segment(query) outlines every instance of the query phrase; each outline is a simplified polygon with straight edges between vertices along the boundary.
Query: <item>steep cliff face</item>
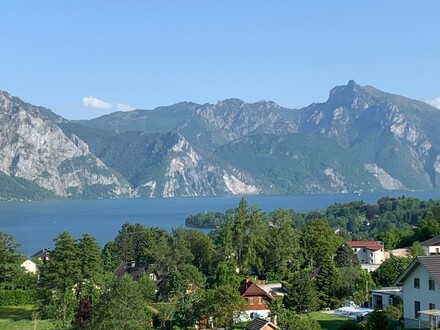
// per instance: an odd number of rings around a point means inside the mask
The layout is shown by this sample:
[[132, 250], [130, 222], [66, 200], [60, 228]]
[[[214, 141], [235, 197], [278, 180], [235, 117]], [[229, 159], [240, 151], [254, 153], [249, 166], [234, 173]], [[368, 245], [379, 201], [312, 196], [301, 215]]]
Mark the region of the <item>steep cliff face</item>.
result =
[[90, 192], [99, 197], [129, 196], [131, 192], [129, 185], [122, 179], [118, 178], [115, 173], [108, 169], [106, 165], [89, 152], [87, 145], [77, 137], [73, 135], [71, 139], [64, 135], [61, 129], [40, 112], [38, 108], [26, 103], [4, 92], [0, 92], [0, 171], [10, 176], [23, 178], [34, 182], [46, 189], [52, 191], [59, 196], [74, 196], [78, 197], [87, 196]]
[[[168, 165], [166, 168], [164, 179], [164, 185], [162, 195], [167, 197], [180, 196], [198, 196], [215, 195], [238, 194], [255, 194], [259, 193], [259, 189], [254, 185], [246, 182], [246, 178], [241, 180], [238, 176], [244, 176], [240, 173], [236, 174], [227, 171], [203, 159], [199, 153], [195, 151], [187, 141], [183, 137], [179, 135], [176, 142], [169, 151], [168, 157]], [[249, 176], [247, 179], [252, 180]]]
[[422, 123], [421, 118], [428, 113], [432, 121], [440, 124], [440, 112], [432, 110], [433, 108], [423, 103], [398, 96], [381, 92], [371, 87], [361, 87], [351, 80], [347, 85], [335, 87], [330, 93], [328, 101], [320, 104], [314, 104], [301, 110], [300, 132], [323, 135], [332, 139], [349, 151], [365, 165], [366, 169], [377, 177], [385, 189], [411, 189], [422, 190], [436, 188], [437, 174], [434, 163], [438, 156], [438, 143], [427, 126]]

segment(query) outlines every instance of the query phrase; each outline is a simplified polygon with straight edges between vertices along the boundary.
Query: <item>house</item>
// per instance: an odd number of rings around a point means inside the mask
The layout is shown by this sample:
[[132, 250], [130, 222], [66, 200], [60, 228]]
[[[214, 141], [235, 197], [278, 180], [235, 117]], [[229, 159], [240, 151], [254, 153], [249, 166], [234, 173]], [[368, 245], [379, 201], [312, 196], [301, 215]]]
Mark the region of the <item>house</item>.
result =
[[49, 261], [50, 254], [50, 250], [47, 248], [43, 248], [31, 256], [31, 259], [34, 259], [42, 261], [44, 264], [48, 259]]
[[157, 274], [152, 270], [150, 269], [150, 265], [142, 262], [131, 261], [129, 262], [121, 262], [115, 270], [114, 272], [115, 276], [119, 278], [126, 274], [132, 277], [135, 281], [145, 274], [148, 274], [151, 280], [157, 282], [158, 280]]
[[421, 244], [423, 248], [424, 252], [426, 256], [431, 255], [439, 255], [440, 253], [440, 237], [435, 237], [430, 239], [429, 239], [422, 242]]
[[39, 268], [35, 262], [29, 259], [26, 259], [20, 266], [24, 268], [26, 272], [34, 274], [36, 274], [39, 272]]
[[247, 324], [245, 330], [265, 330], [280, 329], [275, 324], [271, 322], [261, 318], [255, 318]]
[[383, 242], [379, 241], [349, 241], [345, 243], [355, 252], [358, 259], [361, 264], [362, 269], [370, 272], [376, 270], [381, 265], [383, 261], [389, 257], [389, 253], [385, 252], [384, 246]]
[[434, 256], [420, 256], [414, 259], [411, 263], [402, 273], [395, 282], [394, 285], [400, 287], [403, 291], [403, 314], [405, 321], [405, 327], [418, 328], [419, 322], [423, 325], [428, 327], [439, 320], [436, 314], [440, 305], [440, 255]]
[[269, 304], [273, 299], [272, 295], [263, 289], [258, 285], [249, 280], [251, 279], [247, 278], [240, 283], [239, 292], [243, 299], [245, 299], [247, 305], [242, 318], [242, 321], [257, 318], [268, 318], [270, 313]]
[[375, 309], [379, 309], [381, 310], [389, 306], [396, 306], [402, 301], [403, 297], [403, 293], [400, 287], [383, 287], [382, 288], [371, 291], [371, 307]]

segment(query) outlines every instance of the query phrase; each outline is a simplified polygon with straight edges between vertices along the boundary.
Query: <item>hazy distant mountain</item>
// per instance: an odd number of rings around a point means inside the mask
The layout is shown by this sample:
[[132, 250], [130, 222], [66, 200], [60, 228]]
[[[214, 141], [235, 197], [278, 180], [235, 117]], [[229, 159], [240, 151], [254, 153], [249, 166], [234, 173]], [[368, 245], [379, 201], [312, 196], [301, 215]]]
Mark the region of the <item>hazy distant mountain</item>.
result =
[[[0, 178], [21, 178], [20, 184], [27, 182], [60, 196], [82, 197], [153, 196], [192, 196], [242, 194], [333, 193], [387, 190], [430, 190], [439, 188], [440, 158], [440, 136], [436, 133], [440, 123], [440, 111], [425, 103], [382, 92], [370, 86], [361, 87], [351, 80], [347, 85], [333, 88], [326, 102], [312, 105], [302, 109], [288, 109], [271, 102], [246, 103], [238, 99], [229, 99], [213, 104], [200, 104], [185, 102], [152, 110], [137, 110], [129, 112], [118, 112], [87, 121], [68, 121], [44, 108], [32, 106], [4, 92], [0, 93], [0, 137], [1, 151]], [[14, 185], [15, 180], [9, 180], [8, 186]]]

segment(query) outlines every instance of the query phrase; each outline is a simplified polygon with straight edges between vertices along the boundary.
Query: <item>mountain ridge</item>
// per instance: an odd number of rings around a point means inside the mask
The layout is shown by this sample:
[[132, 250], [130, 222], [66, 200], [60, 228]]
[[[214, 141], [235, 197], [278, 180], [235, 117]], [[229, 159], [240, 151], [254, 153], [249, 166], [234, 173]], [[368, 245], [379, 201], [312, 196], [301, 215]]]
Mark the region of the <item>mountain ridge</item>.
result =
[[[27, 180], [59, 196], [74, 198], [151, 197], [196, 196], [242, 194], [336, 193], [390, 190], [436, 190], [440, 183], [440, 138], [436, 132], [440, 119], [439, 110], [427, 104], [401, 96], [387, 93], [370, 86], [361, 86], [351, 79], [346, 85], [337, 86], [330, 90], [328, 100], [298, 109], [290, 109], [266, 100], [248, 103], [236, 98], [225, 99], [214, 104], [206, 103], [182, 102], [149, 110], [135, 110], [128, 112], [116, 112], [89, 120], [74, 121], [65, 119], [48, 109], [31, 105], [0, 90], [0, 114], [3, 120], [0, 130], [3, 164], [0, 168], [0, 174]], [[25, 169], [40, 169], [30, 176]], [[44, 167], [51, 169], [48, 173], [43, 172]], [[26, 165], [23, 159], [32, 159]]]

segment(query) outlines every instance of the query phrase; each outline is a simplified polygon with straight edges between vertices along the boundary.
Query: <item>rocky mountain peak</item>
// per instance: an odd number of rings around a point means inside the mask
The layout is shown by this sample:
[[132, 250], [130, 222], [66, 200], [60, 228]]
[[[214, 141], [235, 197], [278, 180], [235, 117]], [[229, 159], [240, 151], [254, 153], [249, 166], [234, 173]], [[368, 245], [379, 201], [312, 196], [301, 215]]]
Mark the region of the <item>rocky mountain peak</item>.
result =
[[358, 98], [360, 94], [364, 94], [364, 90], [363, 90], [362, 86], [358, 85], [354, 80], [350, 80], [347, 85], [337, 86], [332, 89], [329, 94], [328, 102], [337, 103], [341, 105], [350, 105], [357, 96]]

